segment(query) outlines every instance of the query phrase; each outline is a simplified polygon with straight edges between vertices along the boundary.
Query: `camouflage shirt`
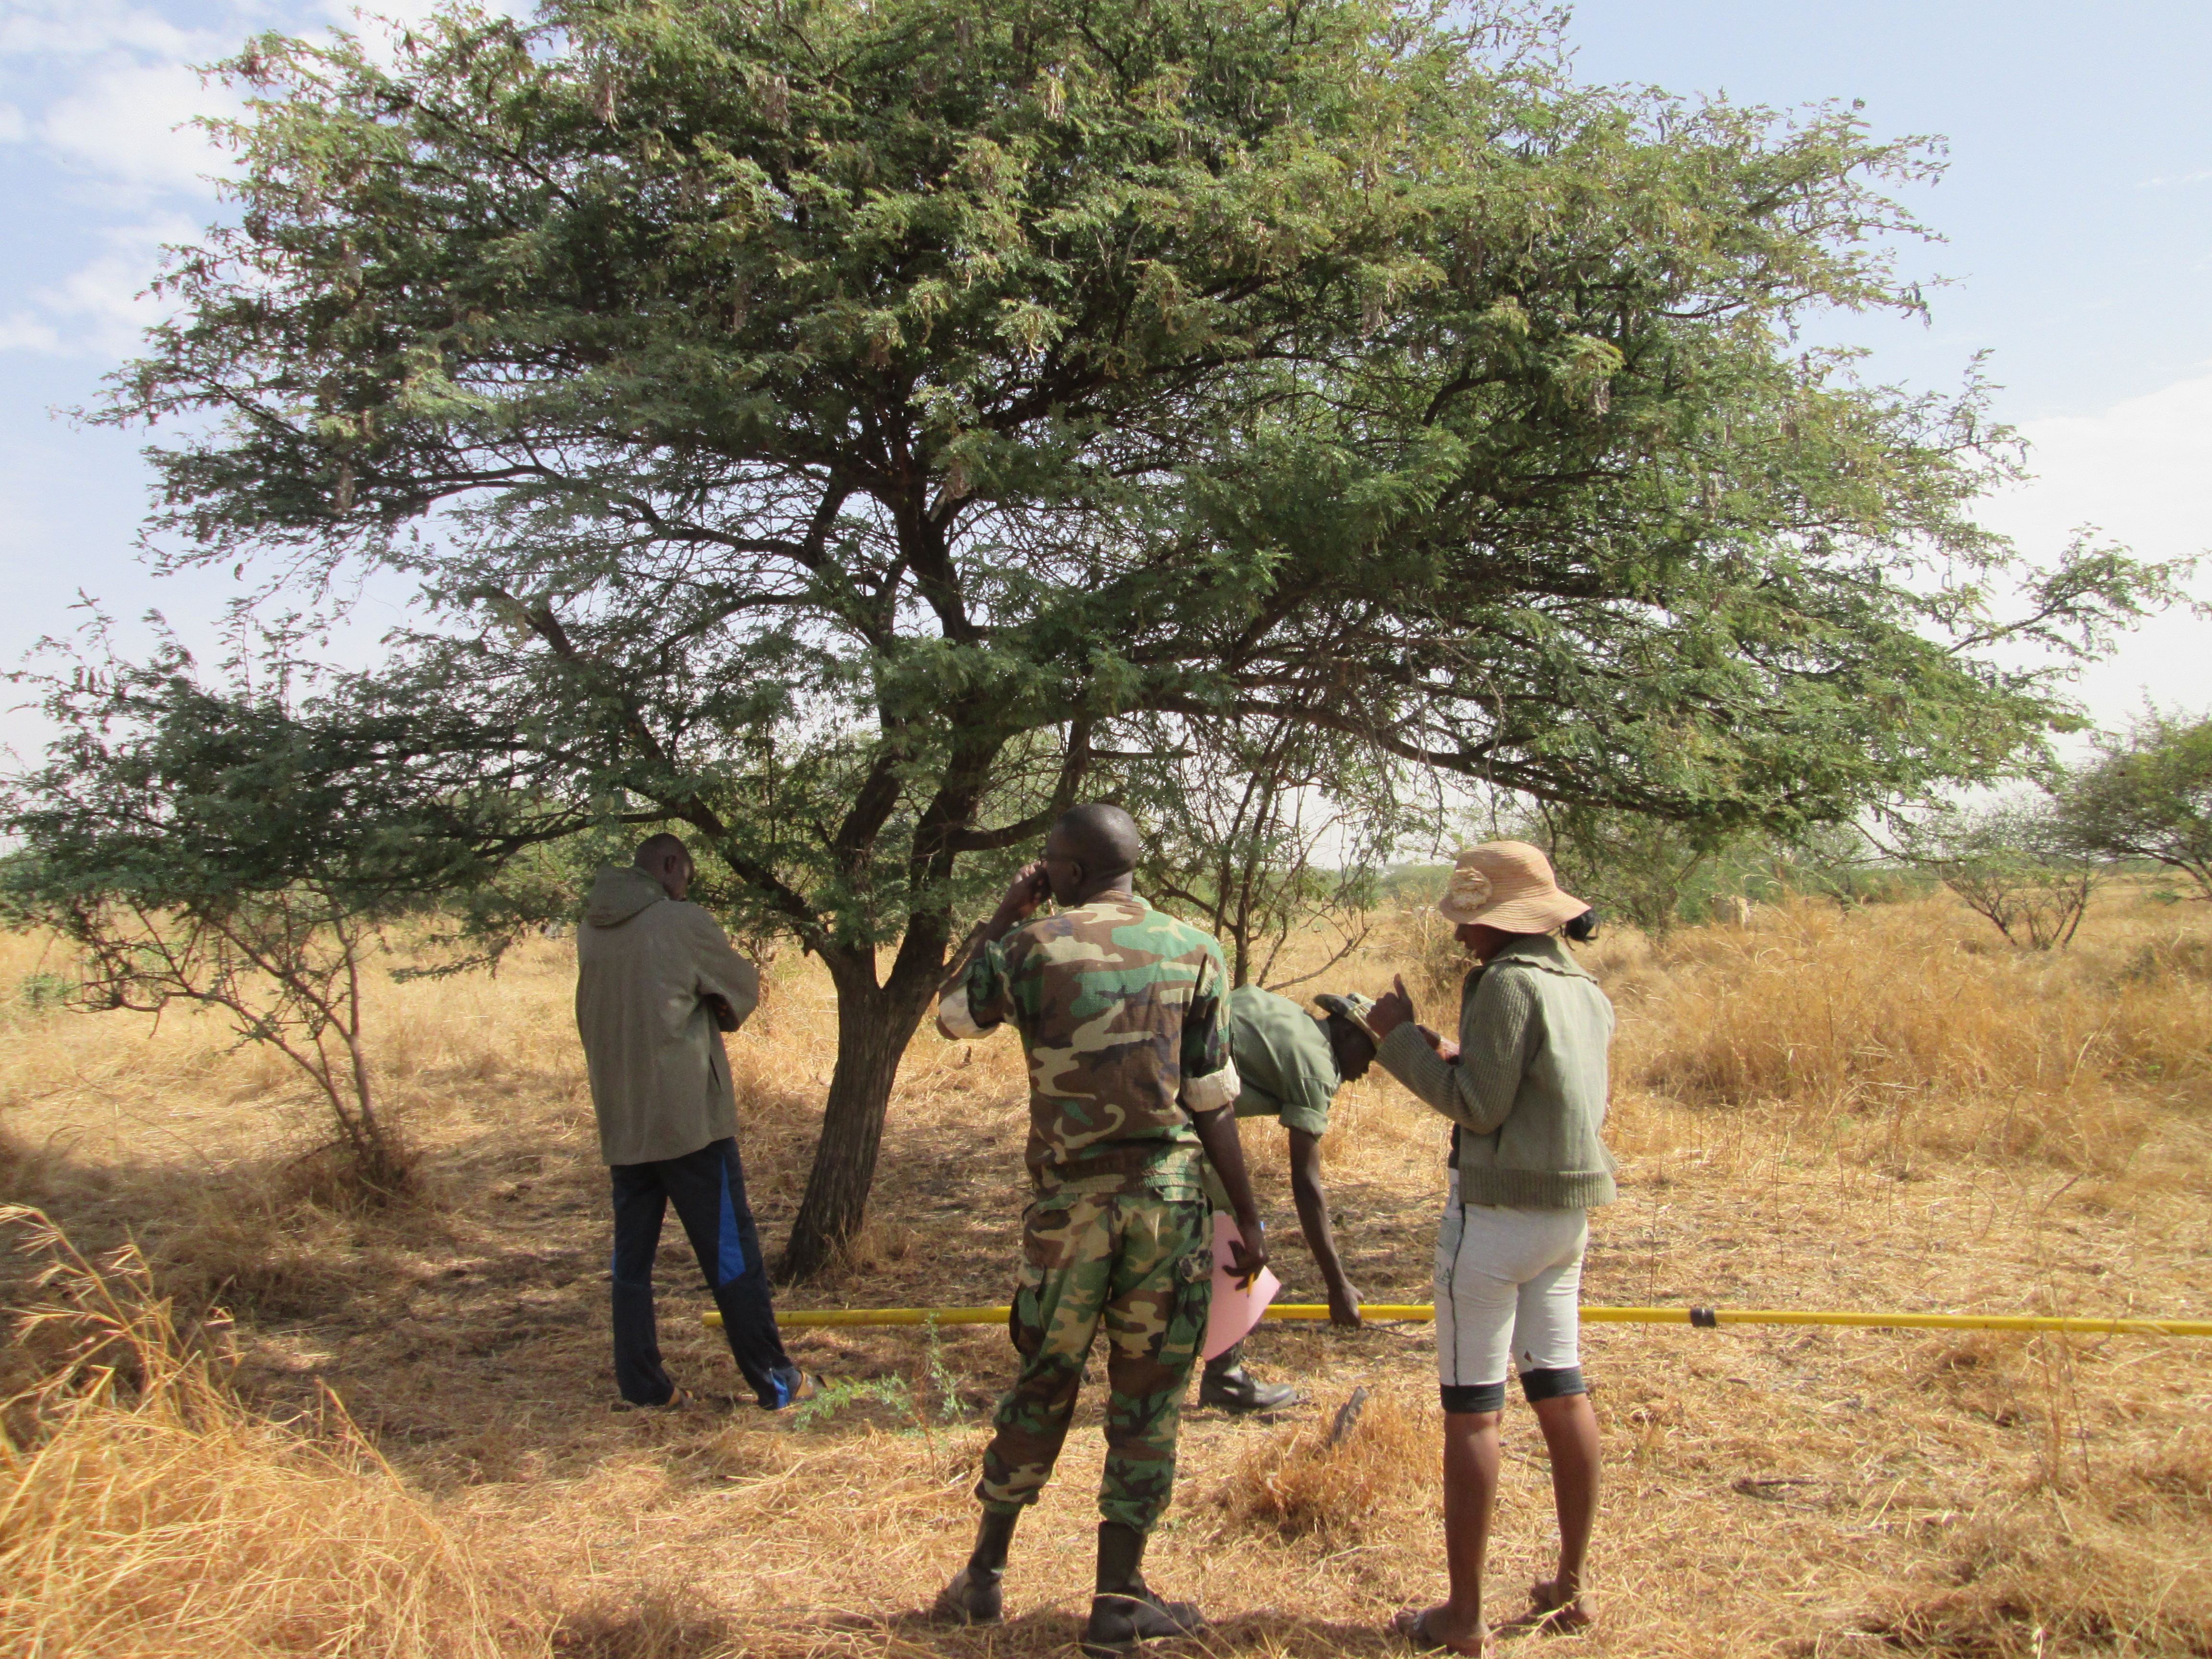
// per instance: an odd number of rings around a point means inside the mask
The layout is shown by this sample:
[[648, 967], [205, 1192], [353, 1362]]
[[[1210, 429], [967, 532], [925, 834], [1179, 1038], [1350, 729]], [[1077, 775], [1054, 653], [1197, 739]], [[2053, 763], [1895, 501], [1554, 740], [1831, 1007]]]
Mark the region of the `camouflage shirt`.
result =
[[1185, 1200], [1199, 1194], [1202, 1154], [1190, 1114], [1229, 1105], [1240, 1093], [1223, 1005], [1226, 971], [1213, 940], [1130, 895], [1108, 894], [1079, 907], [1033, 921], [979, 952], [961, 982], [940, 999], [937, 1024], [945, 1036], [980, 1038], [1012, 1019], [1027, 1048], [1031, 1088], [1028, 1164], [1039, 1195], [1146, 1193]]

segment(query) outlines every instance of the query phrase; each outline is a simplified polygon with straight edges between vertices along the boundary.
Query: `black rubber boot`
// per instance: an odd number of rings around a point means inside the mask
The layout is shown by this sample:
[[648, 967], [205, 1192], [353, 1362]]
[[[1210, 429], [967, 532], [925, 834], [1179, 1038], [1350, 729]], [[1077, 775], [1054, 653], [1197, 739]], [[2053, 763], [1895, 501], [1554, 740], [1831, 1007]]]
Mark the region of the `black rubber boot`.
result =
[[1099, 1526], [1097, 1589], [1080, 1646], [1087, 1659], [1119, 1659], [1143, 1641], [1184, 1637], [1206, 1628], [1204, 1616], [1194, 1603], [1161, 1601], [1145, 1583], [1140, 1571], [1146, 1536], [1132, 1526], [1107, 1521]]
[[1198, 1397], [1200, 1407], [1220, 1408], [1235, 1415], [1283, 1411], [1295, 1405], [1300, 1397], [1297, 1389], [1289, 1385], [1263, 1383], [1242, 1368], [1240, 1342], [1205, 1364]]
[[970, 1560], [939, 1595], [932, 1612], [938, 1618], [969, 1625], [995, 1624], [1002, 1620], [1002, 1579], [1010, 1544], [1020, 1511], [1004, 1513], [987, 1510], [982, 1514]]

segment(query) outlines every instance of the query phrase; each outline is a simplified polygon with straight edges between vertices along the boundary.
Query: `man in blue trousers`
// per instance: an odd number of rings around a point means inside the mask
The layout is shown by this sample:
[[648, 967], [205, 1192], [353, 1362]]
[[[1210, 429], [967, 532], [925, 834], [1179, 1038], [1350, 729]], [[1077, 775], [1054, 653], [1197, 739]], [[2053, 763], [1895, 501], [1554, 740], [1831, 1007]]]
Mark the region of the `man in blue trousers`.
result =
[[666, 1206], [672, 1202], [719, 1309], [732, 1356], [763, 1407], [775, 1411], [812, 1395], [819, 1385], [787, 1359], [775, 1323], [757, 1231], [744, 1196], [732, 1078], [721, 1033], [736, 1030], [758, 1003], [758, 975], [703, 908], [684, 901], [694, 864], [679, 838], [665, 833], [646, 840], [629, 868], [603, 867], [594, 883], [578, 935], [577, 1014], [604, 1158], [611, 1169], [615, 1219], [612, 1279], [614, 1357], [620, 1408], [680, 1407], [691, 1398], [664, 1370], [658, 1346], [651, 1275]]

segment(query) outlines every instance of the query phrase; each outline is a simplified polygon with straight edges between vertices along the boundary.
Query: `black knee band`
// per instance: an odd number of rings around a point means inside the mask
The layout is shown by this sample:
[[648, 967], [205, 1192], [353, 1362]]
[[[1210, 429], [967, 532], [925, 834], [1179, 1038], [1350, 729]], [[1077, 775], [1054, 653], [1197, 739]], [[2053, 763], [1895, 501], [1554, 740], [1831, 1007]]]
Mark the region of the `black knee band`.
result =
[[1586, 1394], [1588, 1389], [1579, 1366], [1522, 1371], [1520, 1378], [1525, 1398], [1531, 1404], [1555, 1398]]
[[1480, 1385], [1444, 1385], [1441, 1386], [1442, 1408], [1446, 1414], [1490, 1413], [1502, 1412], [1505, 1396], [1505, 1382], [1501, 1382]]

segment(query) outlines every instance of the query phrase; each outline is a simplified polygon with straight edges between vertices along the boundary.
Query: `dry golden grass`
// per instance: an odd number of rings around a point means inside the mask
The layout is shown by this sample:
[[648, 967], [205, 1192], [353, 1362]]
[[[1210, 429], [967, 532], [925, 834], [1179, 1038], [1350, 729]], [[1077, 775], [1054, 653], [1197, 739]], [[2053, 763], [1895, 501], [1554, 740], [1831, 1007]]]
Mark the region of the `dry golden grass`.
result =
[[1370, 1528], [1419, 1489], [1442, 1428], [1436, 1411], [1418, 1419], [1392, 1399], [1364, 1399], [1355, 1392], [1334, 1414], [1285, 1425], [1245, 1455], [1217, 1499], [1232, 1524], [1291, 1539], [1316, 1538], [1336, 1546], [1361, 1543]]
[[25, 1248], [47, 1259], [46, 1300], [22, 1314], [18, 1340], [48, 1354], [52, 1369], [40, 1389], [12, 1401], [0, 1444], [0, 1653], [46, 1656], [304, 1654], [403, 1659], [477, 1659], [544, 1645], [522, 1601], [497, 1582], [337, 1411], [307, 1427], [281, 1427], [250, 1410], [216, 1379], [208, 1350], [183, 1338], [139, 1264], [126, 1253], [101, 1271], [72, 1251], [35, 1211], [0, 1211]]
[[[1054, 1484], [1018, 1536], [1003, 1632], [945, 1632], [919, 1615], [966, 1547], [989, 1404], [1012, 1370], [1002, 1332], [842, 1331], [793, 1336], [800, 1361], [862, 1386], [807, 1421], [716, 1411], [611, 1417], [603, 1297], [608, 1217], [569, 1011], [574, 960], [565, 942], [536, 945], [494, 977], [382, 987], [372, 1024], [382, 1088], [422, 1160], [422, 1197], [380, 1213], [347, 1208], [316, 1177], [308, 1103], [280, 1070], [191, 1020], [75, 1016], [9, 997], [27, 975], [64, 969], [38, 940], [0, 936], [0, 1178], [99, 1250], [139, 1240], [164, 1293], [233, 1312], [239, 1361], [197, 1499], [244, 1525], [261, 1489], [319, 1492], [315, 1506], [448, 1544], [438, 1652], [533, 1646], [611, 1659], [850, 1655], [1045, 1656], [1073, 1640], [1086, 1599], [1100, 1448], [1094, 1387]], [[1651, 945], [1629, 933], [1590, 953], [1622, 1014], [1612, 1139], [1624, 1162], [1621, 1202], [1594, 1218], [1590, 1302], [2179, 1314], [2212, 1313], [2212, 917], [2121, 891], [2101, 897], [2071, 952], [2022, 955], [1942, 897], [1846, 914], [1809, 902]], [[2212, 1344], [2152, 1339], [1605, 1326], [1585, 1334], [1608, 1465], [1596, 1560], [1602, 1626], [1576, 1648], [1592, 1654], [2212, 1655]], [[1218, 1624], [1192, 1651], [1277, 1656], [1389, 1652], [1388, 1613], [1442, 1588], [1431, 1342], [1414, 1327], [1267, 1328], [1251, 1345], [1262, 1373], [1300, 1383], [1313, 1404], [1279, 1426], [1186, 1413], [1182, 1490], [1152, 1554], [1164, 1588], [1203, 1597]], [[796, 1305], [1003, 1301], [1018, 1237], [1024, 1077], [1012, 1043], [943, 1045], [924, 1032], [901, 1073], [869, 1228]], [[1378, 1076], [1346, 1090], [1323, 1148], [1341, 1249], [1370, 1301], [1427, 1301], [1443, 1126]], [[765, 1006], [733, 1042], [752, 1200], [774, 1238], [796, 1207], [835, 1048], [830, 989], [811, 963], [781, 962]], [[1512, 1407], [1492, 1592], [1509, 1613], [1553, 1547], [1541, 1442]], [[231, 1632], [123, 1651], [299, 1652], [270, 1620], [288, 1576], [210, 1546], [204, 1577]], [[681, 1245], [663, 1257], [663, 1345], [694, 1387], [735, 1387]], [[1279, 1136], [1247, 1134], [1291, 1296], [1318, 1299], [1291, 1216]], [[1407, 934], [1330, 977], [1376, 990], [1399, 968], [1448, 1024], [1448, 990], [1416, 975], [1437, 953]], [[93, 1535], [53, 1522], [39, 1531], [66, 1571], [99, 1577]], [[109, 1574], [116, 1606], [166, 1608], [164, 1579]], [[85, 1431], [113, 1449], [141, 1433], [120, 1394]], [[1353, 1437], [1327, 1445], [1334, 1410], [1359, 1386], [1373, 1394]], [[55, 1617], [67, 1577], [9, 1603]], [[36, 1381], [37, 1356], [18, 1347], [3, 1393]], [[535, 1622], [502, 1623], [520, 1585]]]
[[2124, 1176], [2149, 1185], [2187, 1178], [2182, 1168], [2142, 1164], [2173, 1108], [2199, 1120], [2212, 1099], [2212, 983], [2199, 915], [2136, 902], [2130, 929], [2094, 932], [2068, 952], [2016, 951], [1947, 899], [1927, 899], [1845, 916], [1826, 904], [1760, 910], [1756, 927], [1696, 929], [1656, 950], [1636, 936], [1601, 948], [1596, 966], [1622, 1006], [1624, 1080], [1684, 1109], [1786, 1107], [1806, 1121], [1847, 1133], [1854, 1124], [1878, 1123], [1888, 1154], [2031, 1161], [2108, 1182]]

